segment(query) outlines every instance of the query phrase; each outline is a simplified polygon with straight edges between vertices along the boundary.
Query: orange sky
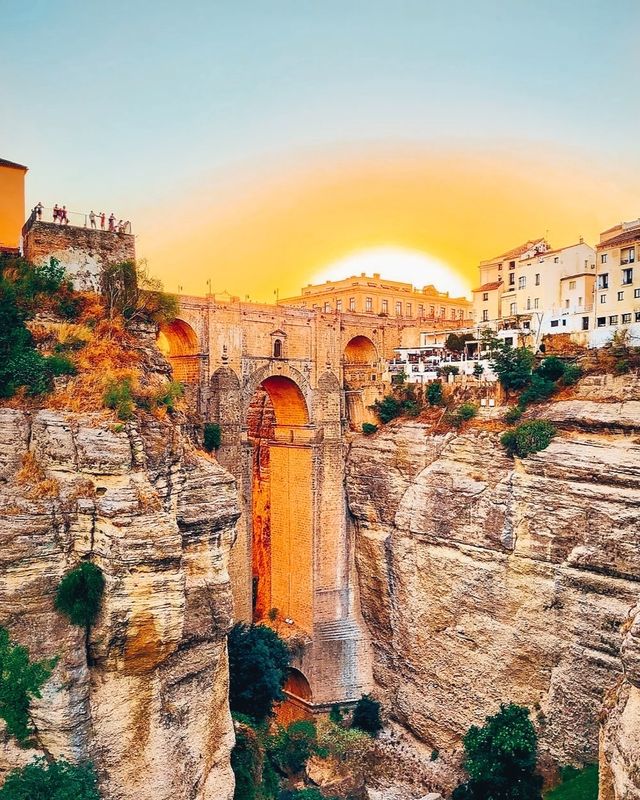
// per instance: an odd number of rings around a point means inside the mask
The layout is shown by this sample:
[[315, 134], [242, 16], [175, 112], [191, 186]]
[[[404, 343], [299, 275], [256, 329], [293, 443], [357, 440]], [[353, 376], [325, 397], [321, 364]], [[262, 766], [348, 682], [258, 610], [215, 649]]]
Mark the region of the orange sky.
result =
[[295, 293], [326, 265], [354, 251], [384, 245], [412, 248], [444, 260], [472, 285], [476, 283], [477, 263], [532, 237], [547, 235], [554, 247], [573, 243], [581, 236], [594, 245], [600, 231], [623, 219], [638, 217], [640, 206], [631, 176], [623, 176], [585, 156], [549, 151], [543, 155], [510, 141], [501, 151], [464, 147], [421, 147], [403, 144], [363, 150], [357, 147], [311, 153], [307, 158], [265, 165], [236, 167], [225, 174], [204, 175], [199, 185], [178, 191], [170, 209], [150, 206], [137, 222], [138, 256], [148, 258], [151, 271], [163, 280], [168, 290], [205, 295], [207, 278], [211, 277], [213, 292], [229, 291], [256, 300], [272, 300], [275, 287], [282, 298]]

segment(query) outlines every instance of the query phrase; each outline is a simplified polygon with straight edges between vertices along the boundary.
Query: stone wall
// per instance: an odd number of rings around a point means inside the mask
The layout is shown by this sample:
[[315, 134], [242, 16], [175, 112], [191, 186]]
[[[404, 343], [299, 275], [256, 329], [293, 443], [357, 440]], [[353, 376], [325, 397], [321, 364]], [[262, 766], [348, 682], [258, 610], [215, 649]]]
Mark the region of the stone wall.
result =
[[[229, 758], [234, 736], [228, 708], [226, 634], [231, 621], [232, 602], [227, 565], [239, 511], [233, 478], [215, 461], [194, 450], [177, 423], [148, 416], [117, 426], [109, 413], [74, 414], [45, 410], [31, 412], [0, 408], [0, 566], [0, 620], [15, 641], [28, 647], [33, 658], [60, 657], [41, 699], [32, 704], [39, 745], [34, 749], [20, 749], [0, 731], [0, 776], [40, 754], [93, 761], [98, 771], [104, 800], [230, 800], [234, 790]], [[86, 644], [84, 630], [73, 626], [53, 608], [56, 588], [66, 570], [89, 558], [103, 570], [107, 584], [101, 612]]]
[[[640, 593], [640, 564], [637, 509], [640, 503], [640, 446], [632, 435], [640, 424], [640, 403], [615, 403], [568, 401], [549, 405], [543, 415], [555, 422], [562, 432], [543, 453], [513, 462], [498, 444], [498, 434], [472, 425], [462, 434], [434, 435], [421, 423], [392, 424], [373, 437], [354, 440], [348, 461], [347, 490], [356, 533], [356, 552], [363, 613], [368, 624], [374, 651], [374, 678], [392, 716], [445, 757], [459, 757], [463, 733], [509, 700], [529, 706], [539, 732], [543, 764], [587, 763], [598, 759], [598, 719], [605, 693], [622, 680], [621, 628]], [[611, 720], [605, 746], [615, 763], [616, 748], [628, 752], [636, 719], [635, 678], [627, 679], [626, 692]], [[612, 411], [619, 424], [611, 426]]]
[[99, 291], [101, 273], [104, 267], [126, 261], [135, 261], [135, 239], [133, 235], [51, 223], [34, 221], [24, 235], [23, 248], [25, 257], [38, 266], [53, 257], [57, 259], [73, 280], [74, 288], [81, 291]]

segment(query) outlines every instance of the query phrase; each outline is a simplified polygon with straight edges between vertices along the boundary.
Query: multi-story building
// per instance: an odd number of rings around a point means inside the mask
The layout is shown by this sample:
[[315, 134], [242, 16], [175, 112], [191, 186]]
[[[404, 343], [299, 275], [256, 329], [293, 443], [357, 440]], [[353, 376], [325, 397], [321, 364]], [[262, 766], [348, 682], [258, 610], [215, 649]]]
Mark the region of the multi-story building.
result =
[[640, 267], [637, 262], [640, 251], [640, 218], [629, 222], [623, 222], [601, 233], [597, 248], [597, 275], [595, 311], [596, 332], [592, 339], [592, 344], [597, 345], [605, 343], [617, 328], [627, 328], [634, 339], [640, 339]]
[[595, 251], [581, 239], [578, 243], [559, 249], [552, 249], [544, 239], [529, 241], [495, 258], [480, 264], [481, 285], [474, 291], [474, 306], [476, 323], [490, 325], [501, 332], [518, 330], [526, 332], [531, 337], [530, 345], [537, 345], [542, 335], [550, 333], [571, 333], [590, 330], [593, 326], [592, 315], [596, 268]]
[[307, 285], [298, 296], [280, 300], [279, 304], [330, 312], [369, 314], [417, 319], [455, 322], [461, 324], [472, 319], [472, 305], [465, 297], [450, 297], [448, 292], [440, 292], [432, 285], [425, 286], [422, 290], [417, 290], [409, 283], [382, 279], [377, 273], [370, 277], [362, 273], [359, 277], [355, 276], [337, 281], [329, 281], [319, 285]]

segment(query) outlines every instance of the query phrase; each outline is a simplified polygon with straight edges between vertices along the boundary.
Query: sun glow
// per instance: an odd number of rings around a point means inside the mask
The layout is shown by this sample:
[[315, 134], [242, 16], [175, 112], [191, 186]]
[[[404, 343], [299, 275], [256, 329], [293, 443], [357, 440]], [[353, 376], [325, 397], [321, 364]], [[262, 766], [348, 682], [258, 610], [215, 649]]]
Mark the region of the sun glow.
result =
[[424, 252], [392, 246], [387, 246], [358, 251], [332, 263], [314, 276], [311, 282], [315, 284], [343, 279], [365, 273], [368, 277], [378, 273], [383, 279], [412, 283], [418, 290], [431, 283], [440, 291], [447, 291], [453, 296], [469, 295], [470, 289], [468, 284], [454, 269], [444, 262]]

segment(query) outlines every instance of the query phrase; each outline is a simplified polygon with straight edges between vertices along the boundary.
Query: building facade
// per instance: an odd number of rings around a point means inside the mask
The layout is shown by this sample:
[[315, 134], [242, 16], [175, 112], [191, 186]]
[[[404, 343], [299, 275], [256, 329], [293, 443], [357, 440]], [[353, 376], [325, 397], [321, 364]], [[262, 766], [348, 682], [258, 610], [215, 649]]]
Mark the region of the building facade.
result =
[[471, 321], [473, 312], [472, 305], [465, 297], [450, 297], [448, 293], [440, 292], [432, 285], [425, 286], [422, 290], [417, 290], [409, 283], [381, 279], [379, 273], [370, 277], [363, 274], [337, 281], [328, 281], [320, 285], [309, 285], [303, 289], [300, 295], [280, 300], [278, 304], [322, 311], [326, 313], [342, 312], [404, 318], [463, 323]]
[[629, 222], [622, 222], [601, 233], [599, 242], [596, 249], [597, 275], [595, 294], [595, 332], [592, 343], [597, 346], [606, 343], [617, 329], [623, 328], [627, 329], [632, 340], [637, 344], [640, 339], [640, 268], [636, 264], [640, 250], [640, 218]]
[[0, 252], [18, 252], [20, 245], [21, 230], [25, 216], [25, 178], [28, 167], [0, 158]]

